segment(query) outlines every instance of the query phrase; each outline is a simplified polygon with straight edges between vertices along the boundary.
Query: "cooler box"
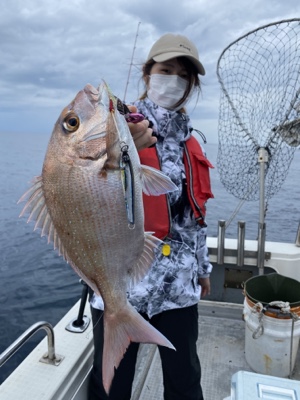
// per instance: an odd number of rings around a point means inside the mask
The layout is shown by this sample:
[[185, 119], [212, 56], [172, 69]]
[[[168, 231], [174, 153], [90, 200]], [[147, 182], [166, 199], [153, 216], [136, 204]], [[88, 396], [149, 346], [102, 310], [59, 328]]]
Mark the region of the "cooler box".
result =
[[284, 378], [278, 378], [273, 376], [265, 375], [244, 371], [240, 371], [232, 376], [231, 385], [231, 394], [232, 395], [222, 400], [258, 400], [262, 399], [275, 400], [300, 400], [300, 382]]

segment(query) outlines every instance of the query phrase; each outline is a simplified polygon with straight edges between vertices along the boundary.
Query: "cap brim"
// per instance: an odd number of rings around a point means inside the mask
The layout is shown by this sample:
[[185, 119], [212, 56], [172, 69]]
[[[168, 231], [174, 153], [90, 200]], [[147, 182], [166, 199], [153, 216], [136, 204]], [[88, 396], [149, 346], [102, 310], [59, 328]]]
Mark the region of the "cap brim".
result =
[[197, 69], [199, 74], [201, 75], [205, 75], [205, 70], [203, 66], [200, 62], [200, 61], [195, 58], [188, 55], [184, 53], [180, 52], [168, 52], [170, 53], [166, 53], [153, 57], [153, 60], [156, 62], [164, 62], [173, 58], [181, 57], [185, 57], [189, 59], [195, 66]]

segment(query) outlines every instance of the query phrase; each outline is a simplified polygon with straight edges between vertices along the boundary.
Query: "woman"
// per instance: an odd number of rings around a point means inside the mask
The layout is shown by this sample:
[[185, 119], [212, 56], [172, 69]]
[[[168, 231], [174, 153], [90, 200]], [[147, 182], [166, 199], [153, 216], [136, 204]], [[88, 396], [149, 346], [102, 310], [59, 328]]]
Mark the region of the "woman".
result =
[[[145, 124], [131, 128], [137, 148], [144, 148], [146, 143], [156, 144], [140, 151], [141, 163], [159, 168], [177, 185], [178, 190], [163, 196], [144, 196], [145, 222], [145, 230], [151, 232], [163, 240], [163, 244], [156, 250], [156, 258], [145, 278], [128, 293], [129, 300], [133, 306], [175, 346], [176, 351], [159, 346], [162, 364], [164, 387], [164, 400], [202, 400], [203, 396], [200, 382], [201, 370], [196, 350], [196, 343], [198, 336], [198, 315], [197, 304], [199, 299], [210, 292], [210, 282], [209, 277], [212, 267], [209, 261], [206, 240], [205, 203], [212, 195], [210, 187], [209, 172], [210, 163], [206, 158], [197, 137], [195, 137], [188, 116], [183, 107], [200, 87], [199, 74], [204, 75], [205, 71], [199, 59], [197, 49], [189, 39], [181, 35], [165, 34], [153, 45], [143, 69], [143, 78], [146, 90], [143, 96], [134, 105], [148, 120], [153, 131], [154, 138], [150, 139]], [[91, 301], [94, 323], [95, 357], [90, 386], [90, 399], [110, 399], [121, 400], [130, 399], [138, 347], [138, 343], [131, 343], [117, 371], [108, 398], [103, 389], [101, 381], [102, 344], [103, 330], [99, 299], [94, 295]]]

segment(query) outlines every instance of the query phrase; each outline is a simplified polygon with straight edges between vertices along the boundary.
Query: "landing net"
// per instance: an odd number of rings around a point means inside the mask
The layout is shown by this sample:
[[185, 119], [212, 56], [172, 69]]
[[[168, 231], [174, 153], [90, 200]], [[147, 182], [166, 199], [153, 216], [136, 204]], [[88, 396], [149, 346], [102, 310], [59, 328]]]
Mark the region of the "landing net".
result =
[[265, 198], [269, 199], [279, 190], [285, 179], [296, 148], [300, 145], [300, 19], [292, 19], [277, 22], [260, 27], [239, 38], [228, 46], [222, 53], [217, 63], [217, 73], [221, 88], [219, 119], [219, 141], [217, 165], [221, 181], [227, 191], [239, 199], [248, 200], [258, 200], [260, 188], [258, 153], [259, 148], [265, 148], [268, 155], [265, 171]]

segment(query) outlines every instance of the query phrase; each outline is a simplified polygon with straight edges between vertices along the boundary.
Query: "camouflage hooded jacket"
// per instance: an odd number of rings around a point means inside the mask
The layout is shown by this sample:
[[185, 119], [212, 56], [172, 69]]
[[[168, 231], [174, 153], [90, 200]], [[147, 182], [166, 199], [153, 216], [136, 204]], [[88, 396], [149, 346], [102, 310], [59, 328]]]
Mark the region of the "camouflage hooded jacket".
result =
[[[156, 250], [156, 258], [147, 274], [141, 282], [129, 290], [128, 295], [130, 303], [140, 312], [145, 313], [150, 317], [163, 311], [191, 306], [199, 301], [201, 294], [201, 287], [197, 280], [202, 277], [208, 277], [213, 268], [209, 261], [208, 250], [206, 244], [206, 234], [207, 228], [198, 224], [193, 216], [190, 204], [186, 199], [183, 192], [183, 185], [185, 174], [183, 159], [183, 142], [190, 138], [191, 132], [189, 118], [186, 114], [165, 109], [156, 105], [147, 98], [135, 103], [139, 111], [153, 123], [153, 131], [158, 140], [156, 146], [161, 165], [161, 169], [177, 186], [179, 190], [168, 194], [170, 204], [172, 211], [172, 222], [170, 234]], [[103, 303], [101, 298], [94, 295], [91, 301], [91, 305], [96, 308], [103, 309]], [[169, 245], [170, 254], [163, 255], [163, 245]]]

